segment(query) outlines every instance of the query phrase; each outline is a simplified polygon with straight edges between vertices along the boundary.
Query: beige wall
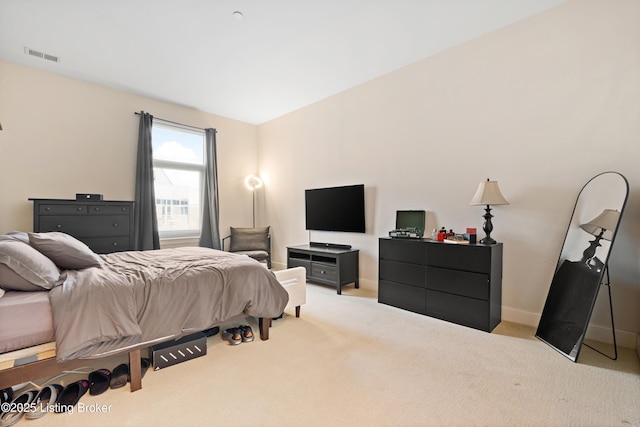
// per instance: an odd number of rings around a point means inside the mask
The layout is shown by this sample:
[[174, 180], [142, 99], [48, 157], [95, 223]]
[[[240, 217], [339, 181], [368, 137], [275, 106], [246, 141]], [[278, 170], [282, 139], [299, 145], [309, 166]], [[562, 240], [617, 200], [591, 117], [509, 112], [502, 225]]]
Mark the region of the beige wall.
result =
[[0, 122], [4, 130], [0, 132], [0, 155], [3, 163], [0, 172], [0, 232], [32, 229], [32, 204], [27, 199], [31, 197], [48, 198], [74, 198], [76, 193], [100, 193], [108, 200], [133, 200], [134, 194], [135, 168], [139, 118], [134, 112], [144, 110], [157, 117], [202, 128], [213, 127], [217, 129], [218, 164], [220, 183], [220, 200], [221, 234], [226, 235], [229, 226], [251, 226], [251, 193], [244, 188], [243, 181], [245, 175], [257, 170], [257, 126], [201, 112], [193, 109], [18, 65], [0, 60]]
[[[261, 202], [262, 221], [274, 226], [275, 262], [286, 264], [286, 246], [306, 243], [310, 240], [350, 244], [361, 250], [361, 284], [377, 288], [377, 239], [393, 228], [396, 209], [425, 209], [430, 213], [428, 227], [443, 226], [461, 231], [468, 227], [482, 228], [483, 207], [468, 206], [479, 182], [489, 178], [497, 180], [510, 205], [494, 207], [494, 237], [504, 243], [503, 318], [537, 326], [578, 191], [593, 175], [610, 170], [621, 172], [630, 181], [631, 193], [610, 263], [617, 326], [627, 346], [635, 347], [635, 333], [640, 332], [640, 167], [640, 25], [640, 2], [619, 0], [609, 2], [581, 0], [570, 2], [259, 126], [259, 166], [267, 182]], [[306, 232], [304, 222], [304, 188], [362, 183], [366, 185], [367, 234]], [[592, 321], [600, 326], [589, 331], [606, 341], [608, 324], [606, 298], [599, 299]]]

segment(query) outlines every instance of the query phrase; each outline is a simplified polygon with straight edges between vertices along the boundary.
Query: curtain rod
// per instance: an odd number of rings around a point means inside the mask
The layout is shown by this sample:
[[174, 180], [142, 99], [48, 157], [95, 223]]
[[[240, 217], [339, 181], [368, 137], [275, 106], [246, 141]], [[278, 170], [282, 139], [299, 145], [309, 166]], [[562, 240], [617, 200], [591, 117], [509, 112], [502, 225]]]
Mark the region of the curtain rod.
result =
[[[205, 129], [189, 125], [187, 125], [180, 123], [168, 120], [153, 116], [156, 120], [163, 122], [170, 123], [179, 126], [191, 129], [193, 130], [204, 131]], [[134, 112], [135, 115], [141, 115], [141, 113], [139, 112]], [[217, 133], [216, 129], [213, 130]]]

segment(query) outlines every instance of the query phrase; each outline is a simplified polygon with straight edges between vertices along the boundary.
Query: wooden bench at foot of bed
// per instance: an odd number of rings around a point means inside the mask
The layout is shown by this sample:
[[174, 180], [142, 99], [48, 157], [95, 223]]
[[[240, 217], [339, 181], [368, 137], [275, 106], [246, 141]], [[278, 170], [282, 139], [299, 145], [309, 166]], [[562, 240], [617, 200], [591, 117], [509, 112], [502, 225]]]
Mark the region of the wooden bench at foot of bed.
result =
[[[0, 389], [11, 387], [18, 384], [58, 374], [81, 367], [95, 365], [100, 359], [79, 359], [62, 362], [58, 362], [55, 357], [55, 346], [52, 342], [41, 346], [37, 346], [36, 350], [26, 354], [24, 349], [9, 353], [1, 356], [12, 355], [13, 359], [5, 357], [0, 361]], [[148, 347], [148, 344], [143, 344], [129, 352], [129, 361], [131, 381], [130, 388], [132, 392], [142, 388], [141, 356], [141, 349]], [[269, 340], [269, 328], [271, 324], [271, 318], [259, 318], [260, 339]], [[14, 361], [27, 356], [37, 357], [36, 361], [14, 367]]]

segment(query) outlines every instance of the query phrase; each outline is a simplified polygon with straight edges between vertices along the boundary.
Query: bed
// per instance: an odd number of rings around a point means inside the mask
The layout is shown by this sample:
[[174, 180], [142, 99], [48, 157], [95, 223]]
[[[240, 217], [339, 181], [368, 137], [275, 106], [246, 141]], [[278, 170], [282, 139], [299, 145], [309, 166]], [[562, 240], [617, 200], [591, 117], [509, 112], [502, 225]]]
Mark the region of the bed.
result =
[[[287, 305], [289, 296], [274, 274], [249, 257], [211, 249], [195, 247], [123, 252], [98, 255], [68, 234], [54, 233], [14, 233], [0, 237], [0, 287], [5, 293], [0, 299], [0, 370], [0, 388], [86, 364], [88, 360], [129, 352], [133, 390], [140, 388], [140, 350], [154, 344], [213, 327], [237, 317], [250, 316], [259, 318], [260, 338], [268, 340], [270, 319], [279, 316]], [[29, 363], [19, 366], [6, 367], [16, 354]]]

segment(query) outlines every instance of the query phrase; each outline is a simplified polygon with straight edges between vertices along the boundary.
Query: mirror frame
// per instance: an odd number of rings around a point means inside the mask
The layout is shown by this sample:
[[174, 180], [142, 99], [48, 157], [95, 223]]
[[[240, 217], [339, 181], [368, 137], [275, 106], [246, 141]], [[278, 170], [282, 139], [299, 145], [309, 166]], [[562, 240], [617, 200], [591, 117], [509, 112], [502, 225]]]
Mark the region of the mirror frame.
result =
[[[598, 174], [586, 182], [578, 194], [567, 229], [554, 274], [535, 336], [571, 360], [576, 362], [585, 337], [595, 303], [606, 271], [608, 277], [608, 261], [620, 224], [629, 195], [629, 185], [627, 180], [621, 173], [609, 171]], [[620, 177], [625, 187], [624, 198], [618, 208], [620, 213], [605, 256], [602, 260], [603, 268], [595, 269], [574, 261], [563, 258], [576, 213], [584, 191], [594, 180], [608, 174], [614, 174]], [[572, 319], [573, 325], [566, 317], [561, 319], [565, 324], [564, 329], [558, 328], [559, 318], [568, 313], [576, 313]], [[576, 342], [570, 341], [577, 332]], [[567, 351], [567, 343], [571, 344], [571, 350]], [[560, 339], [564, 339], [563, 343], [559, 343]], [[576, 283], [582, 287], [577, 288]], [[579, 298], [575, 298], [579, 292]], [[568, 279], [573, 280], [571, 284]]]

